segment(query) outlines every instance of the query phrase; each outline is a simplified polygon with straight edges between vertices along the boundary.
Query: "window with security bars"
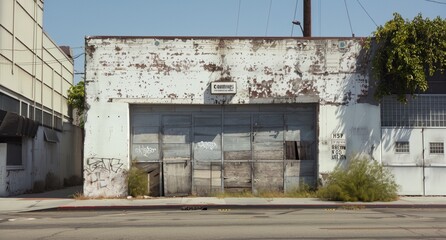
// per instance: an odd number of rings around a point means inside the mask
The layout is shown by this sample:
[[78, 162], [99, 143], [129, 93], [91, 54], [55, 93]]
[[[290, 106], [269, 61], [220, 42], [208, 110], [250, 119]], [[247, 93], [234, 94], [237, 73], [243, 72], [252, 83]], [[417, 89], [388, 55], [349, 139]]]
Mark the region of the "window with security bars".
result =
[[430, 154], [444, 154], [444, 143], [442, 142], [430, 142], [429, 148], [430, 150]]
[[409, 153], [409, 142], [395, 142], [395, 152], [398, 153]]
[[381, 105], [381, 125], [384, 127], [388, 126], [393, 127], [446, 127], [446, 95], [418, 95], [414, 98], [410, 98], [407, 103], [402, 103], [397, 101], [396, 98], [391, 96], [383, 98]]

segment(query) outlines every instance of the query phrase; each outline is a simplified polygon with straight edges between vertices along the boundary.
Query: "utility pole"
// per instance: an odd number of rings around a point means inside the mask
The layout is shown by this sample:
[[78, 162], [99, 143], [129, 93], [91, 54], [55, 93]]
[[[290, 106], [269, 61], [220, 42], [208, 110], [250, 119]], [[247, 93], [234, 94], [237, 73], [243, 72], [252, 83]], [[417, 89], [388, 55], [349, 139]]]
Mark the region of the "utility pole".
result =
[[304, 21], [303, 36], [306, 37], [311, 37], [311, 16], [311, 0], [304, 0]]

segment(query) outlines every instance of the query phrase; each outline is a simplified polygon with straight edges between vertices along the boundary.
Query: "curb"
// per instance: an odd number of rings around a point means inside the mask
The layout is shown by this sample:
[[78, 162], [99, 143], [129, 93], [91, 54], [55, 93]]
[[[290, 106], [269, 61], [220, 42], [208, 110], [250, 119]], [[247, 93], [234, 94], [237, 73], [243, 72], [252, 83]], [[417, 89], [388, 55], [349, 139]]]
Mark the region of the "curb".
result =
[[247, 209], [347, 209], [351, 210], [370, 209], [381, 209], [385, 208], [406, 209], [414, 209], [419, 208], [427, 209], [446, 208], [446, 204], [290, 204], [276, 205], [254, 204], [250, 205], [230, 204], [186, 204], [188, 205], [181, 204], [176, 205], [124, 205], [102, 206], [61, 206], [53, 208], [38, 210], [35, 211], [105, 211], [128, 210], [177, 210], [186, 211], [209, 210], [216, 210]]

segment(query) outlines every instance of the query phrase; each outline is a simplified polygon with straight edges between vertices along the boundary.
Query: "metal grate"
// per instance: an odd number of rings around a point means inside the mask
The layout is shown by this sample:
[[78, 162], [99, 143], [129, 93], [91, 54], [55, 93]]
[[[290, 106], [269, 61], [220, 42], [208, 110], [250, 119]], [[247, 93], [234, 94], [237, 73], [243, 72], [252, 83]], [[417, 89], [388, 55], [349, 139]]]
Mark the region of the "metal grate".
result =
[[395, 152], [398, 153], [409, 153], [409, 142], [395, 142]]
[[385, 97], [382, 102], [381, 107], [381, 126], [416, 127], [446, 127], [446, 95], [417, 95], [414, 99], [409, 99], [406, 104], [398, 102], [395, 97]]
[[444, 143], [442, 142], [430, 142], [430, 154], [444, 154]]

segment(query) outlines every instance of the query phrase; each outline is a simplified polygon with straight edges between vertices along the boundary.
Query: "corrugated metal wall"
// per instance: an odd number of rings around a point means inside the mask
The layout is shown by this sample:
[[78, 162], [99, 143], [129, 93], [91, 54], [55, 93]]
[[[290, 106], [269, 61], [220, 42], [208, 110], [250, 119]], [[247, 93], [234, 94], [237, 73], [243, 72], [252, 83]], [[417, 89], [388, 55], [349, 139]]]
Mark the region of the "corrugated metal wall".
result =
[[148, 172], [152, 195], [176, 196], [189, 194], [206, 195], [222, 191], [238, 192], [243, 191], [293, 191], [301, 184], [315, 185], [317, 176], [316, 141], [316, 104], [291, 104], [289, 105], [211, 106], [169, 105], [165, 106], [135, 105], [131, 107], [131, 157]]

